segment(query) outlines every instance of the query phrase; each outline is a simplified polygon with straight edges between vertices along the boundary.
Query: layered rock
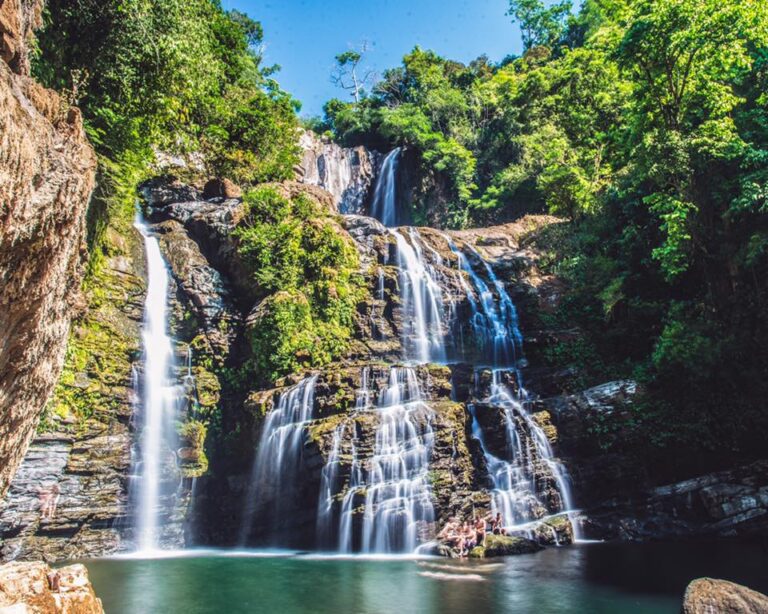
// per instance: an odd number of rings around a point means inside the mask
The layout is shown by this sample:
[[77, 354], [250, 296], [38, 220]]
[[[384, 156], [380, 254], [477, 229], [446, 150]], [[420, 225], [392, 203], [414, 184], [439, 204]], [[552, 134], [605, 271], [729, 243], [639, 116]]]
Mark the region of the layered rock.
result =
[[[69, 558], [82, 558], [110, 553], [124, 548], [122, 530], [127, 513], [132, 438], [130, 425], [134, 407], [134, 372], [139, 364], [143, 298], [145, 291], [145, 263], [140, 237], [130, 225], [130, 217], [120, 233], [113, 228], [107, 230], [104, 240], [109, 250], [87, 294], [90, 310], [73, 325], [66, 364], [33, 443], [11, 485], [8, 495], [0, 504], [0, 558], [5, 559], [43, 559], [54, 561]], [[60, 491], [56, 513], [49, 519], [42, 519], [42, 497], [55, 485]]]
[[89, 579], [87, 569], [80, 564], [59, 568], [54, 570], [43, 563], [17, 563], [0, 566], [0, 611], [10, 613], [51, 614], [103, 614], [104, 610], [100, 599], [96, 595]]
[[0, 37], [2, 41], [0, 69], [0, 274], [0, 387], [0, 496], [5, 493], [33, 435], [36, 424], [61, 370], [71, 318], [81, 306], [79, 292], [86, 252], [84, 241], [86, 208], [94, 185], [96, 160], [84, 132], [80, 113], [54, 92], [44, 89], [24, 74], [28, 71], [26, 50], [31, 28], [38, 21], [41, 3], [6, 0], [0, 7]]
[[363, 213], [373, 190], [377, 168], [380, 162], [380, 155], [361, 146], [353, 148], [344, 148], [332, 142], [323, 139], [310, 131], [304, 131], [300, 138], [300, 145], [303, 151], [302, 161], [297, 170], [298, 179], [303, 183], [320, 187], [332, 195], [338, 210], [345, 214], [354, 214]]

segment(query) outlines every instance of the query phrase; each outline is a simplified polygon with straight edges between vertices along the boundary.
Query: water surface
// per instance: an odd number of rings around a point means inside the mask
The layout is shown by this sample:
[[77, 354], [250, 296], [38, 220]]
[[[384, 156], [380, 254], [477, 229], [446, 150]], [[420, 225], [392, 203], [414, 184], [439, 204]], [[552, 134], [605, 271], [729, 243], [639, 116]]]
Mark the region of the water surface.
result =
[[255, 612], [296, 613], [454, 613], [489, 614], [493, 612], [570, 613], [678, 613], [686, 584], [695, 577], [710, 576], [737, 581], [764, 592], [768, 591], [768, 551], [759, 544], [728, 542], [701, 542], [634, 545], [581, 545], [564, 548], [552, 548], [536, 554], [483, 562], [397, 559], [382, 560], [301, 555], [283, 556], [203, 552], [179, 557], [155, 559], [107, 559], [86, 562], [94, 584], [108, 614], [145, 614], [154, 612], [192, 614]]

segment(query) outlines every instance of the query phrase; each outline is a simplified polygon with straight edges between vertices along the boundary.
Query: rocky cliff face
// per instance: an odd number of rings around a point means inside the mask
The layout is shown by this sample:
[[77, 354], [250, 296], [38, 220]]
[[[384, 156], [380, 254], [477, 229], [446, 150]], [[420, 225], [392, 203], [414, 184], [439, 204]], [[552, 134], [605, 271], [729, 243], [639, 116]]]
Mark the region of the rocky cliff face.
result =
[[80, 307], [79, 292], [86, 252], [84, 244], [85, 214], [94, 183], [96, 159], [84, 133], [80, 113], [55, 93], [41, 87], [28, 77], [27, 45], [31, 30], [39, 17], [41, 3], [16, 0], [5, 0], [0, 6], [0, 115], [0, 322], [0, 445], [0, 495], [5, 493], [34, 433], [41, 412], [53, 389], [62, 366], [71, 319]]
[[302, 161], [297, 170], [298, 180], [306, 184], [321, 187], [332, 195], [339, 211], [345, 214], [354, 214], [363, 213], [372, 193], [381, 156], [376, 152], [371, 151], [361, 146], [353, 148], [344, 148], [334, 143], [324, 140], [311, 131], [304, 131], [300, 138], [300, 145], [303, 151]]

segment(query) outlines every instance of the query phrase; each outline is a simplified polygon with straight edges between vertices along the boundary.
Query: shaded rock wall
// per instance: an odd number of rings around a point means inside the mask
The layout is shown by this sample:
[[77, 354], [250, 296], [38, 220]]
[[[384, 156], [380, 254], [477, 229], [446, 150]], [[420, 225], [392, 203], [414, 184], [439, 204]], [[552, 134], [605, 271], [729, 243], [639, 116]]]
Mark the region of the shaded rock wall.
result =
[[0, 495], [4, 495], [34, 432], [38, 419], [59, 375], [62, 366], [71, 319], [80, 306], [80, 285], [86, 253], [84, 242], [86, 210], [95, 179], [96, 158], [85, 136], [79, 111], [69, 107], [57, 94], [41, 87], [23, 73], [28, 72], [26, 48], [30, 30], [39, 15], [40, 3], [5, 0], [0, 7], [0, 34], [4, 61], [0, 61], [0, 289], [0, 482]]

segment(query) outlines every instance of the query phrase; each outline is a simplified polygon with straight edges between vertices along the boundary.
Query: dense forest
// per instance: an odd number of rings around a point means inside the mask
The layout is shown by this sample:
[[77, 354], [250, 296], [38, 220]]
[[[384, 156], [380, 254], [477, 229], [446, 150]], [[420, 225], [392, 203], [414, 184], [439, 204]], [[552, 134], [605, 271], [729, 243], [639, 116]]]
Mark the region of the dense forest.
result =
[[[570, 292], [551, 324], [582, 333], [551, 351], [552, 364], [575, 368], [573, 377], [585, 385], [617, 377], [636, 377], [645, 391], [628, 431], [601, 434], [607, 445], [650, 447], [658, 460], [683, 457], [702, 468], [702, 459], [750, 457], [761, 451], [768, 431], [768, 322], [766, 318], [768, 259], [768, 12], [760, 0], [586, 0], [576, 12], [568, 1], [548, 6], [538, 0], [512, 0], [508, 15], [523, 31], [524, 54], [495, 63], [483, 56], [465, 65], [417, 47], [353, 101], [329, 100], [324, 116], [304, 123], [346, 145], [363, 145], [383, 151], [402, 145], [417, 158], [423, 182], [412, 203], [415, 222], [446, 228], [503, 223], [529, 213], [552, 213], [568, 221], [530, 239], [549, 251], [548, 268], [566, 281]], [[136, 184], [156, 173], [156, 154], [186, 157], [191, 174], [228, 177], [246, 188], [289, 178], [297, 158], [298, 103], [278, 86], [275, 67], [264, 66], [259, 50], [262, 26], [241, 13], [224, 11], [217, 0], [51, 0], [35, 58], [35, 77], [82, 108], [88, 132], [99, 154], [99, 188], [90, 211], [91, 289], [97, 297], [99, 255], [110, 248], [101, 238], [107, 225], [131, 224]], [[288, 201], [264, 186], [246, 196], [252, 221], [240, 243], [261, 288], [273, 294], [277, 306], [253, 340], [258, 355], [273, 357], [250, 367], [264, 380], [296, 368], [289, 358], [303, 349], [306, 367], [324, 363], [339, 353], [350, 333], [350, 315], [358, 289], [351, 254], [332, 233], [332, 221], [300, 231], [313, 212], [307, 203]], [[306, 332], [320, 329], [322, 344]]]
[[[766, 318], [768, 131], [768, 12], [760, 2], [727, 2], [703, 0], [587, 0], [575, 15], [568, 2], [546, 6], [537, 0], [511, 1], [509, 13], [522, 29], [525, 53], [494, 64], [483, 56], [466, 66], [417, 47], [403, 59], [402, 66], [389, 69], [361, 102], [330, 101], [315, 125], [347, 144], [403, 145], [417, 152], [423, 175], [432, 177], [414, 203], [415, 219], [451, 228], [509, 221], [527, 212], [548, 212], [571, 220], [543, 240], [552, 252], [551, 269], [567, 279], [573, 292], [557, 317], [562, 328], [578, 326], [586, 336], [558, 347], [552, 360], [576, 367], [586, 384], [617, 375], [636, 377], [648, 390], [630, 434], [623, 432], [621, 443], [702, 450], [706, 454], [751, 454], [761, 450], [768, 425], [765, 403], [768, 362]], [[430, 197], [437, 186], [445, 198]]]

